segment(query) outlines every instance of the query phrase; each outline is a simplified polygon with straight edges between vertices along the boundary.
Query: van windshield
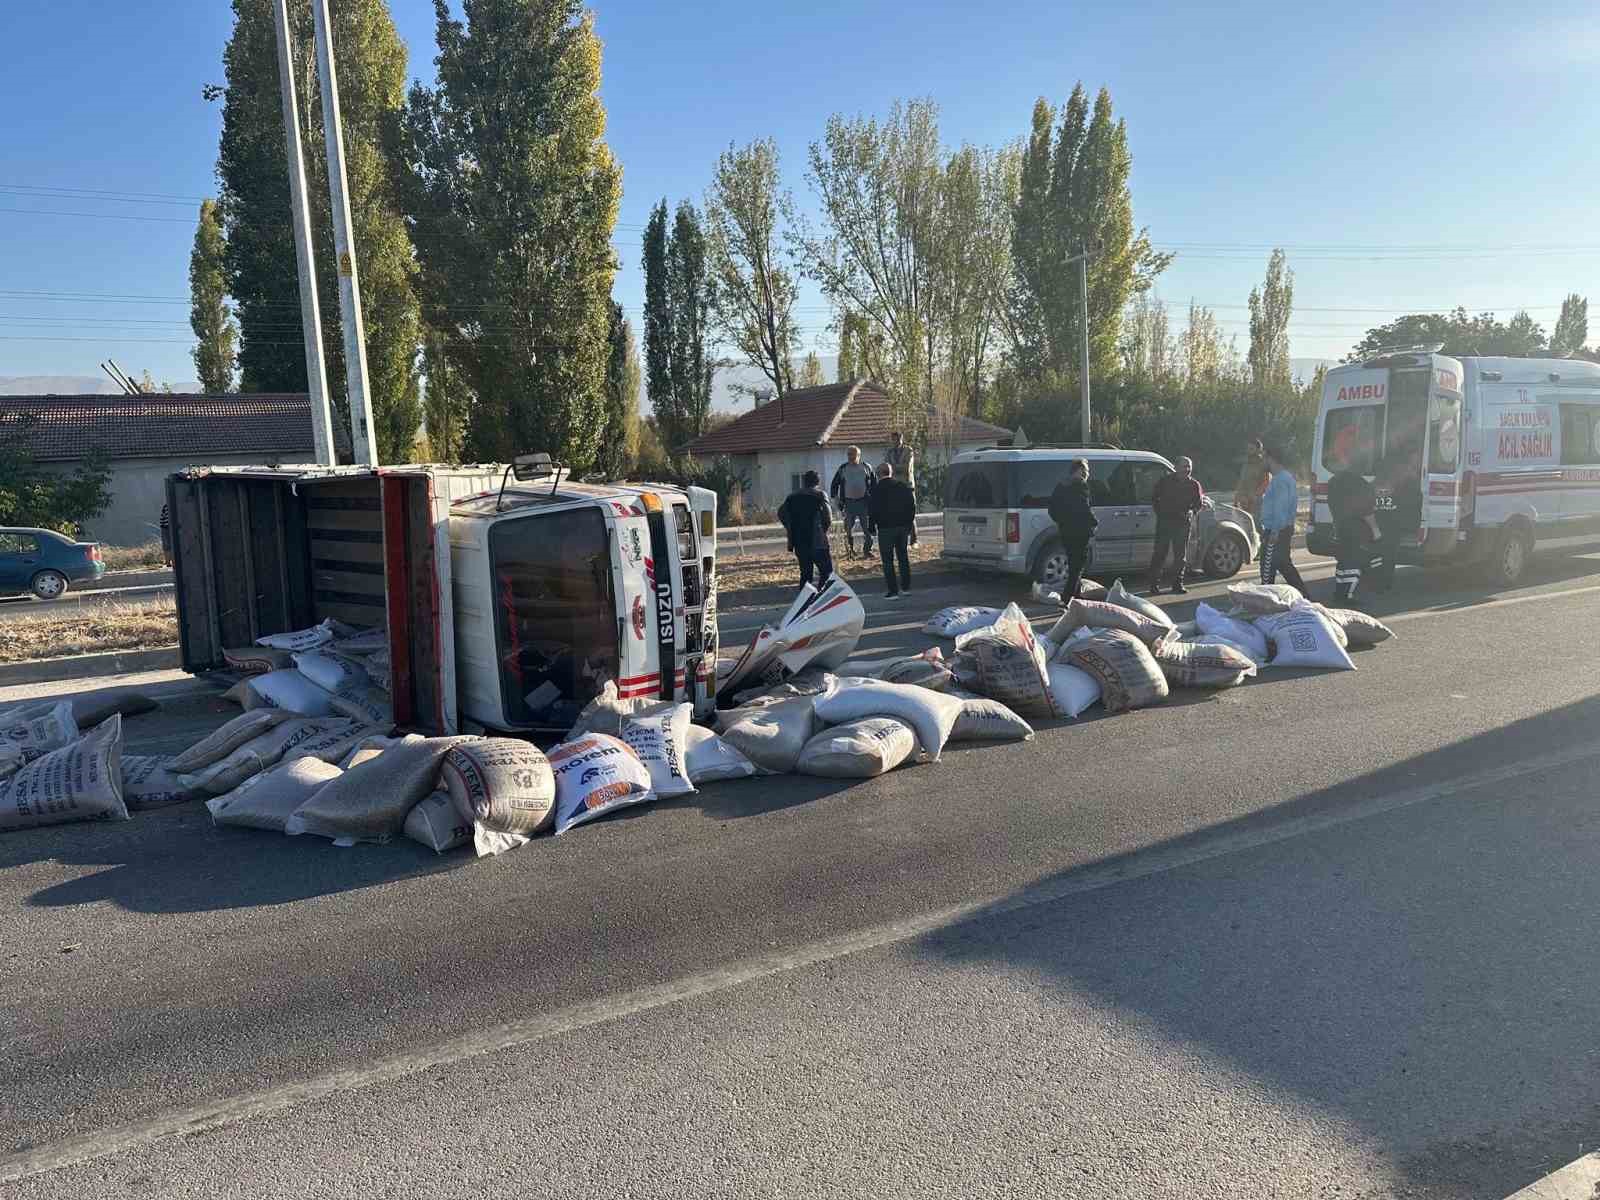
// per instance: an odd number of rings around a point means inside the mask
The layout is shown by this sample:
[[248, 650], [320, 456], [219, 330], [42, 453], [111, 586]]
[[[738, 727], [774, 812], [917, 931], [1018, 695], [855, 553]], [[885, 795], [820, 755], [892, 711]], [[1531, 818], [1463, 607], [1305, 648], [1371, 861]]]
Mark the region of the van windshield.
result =
[[1334, 408], [1327, 412], [1324, 424], [1321, 466], [1333, 474], [1345, 469], [1370, 477], [1375, 471], [1384, 410], [1382, 405]]
[[581, 706], [594, 697], [606, 680], [615, 678], [618, 667], [617, 629], [607, 533], [602, 513], [593, 507], [564, 512], [539, 514], [499, 523], [490, 530], [489, 549], [497, 592], [497, 634], [506, 722], [512, 727], [567, 719], [562, 703]]

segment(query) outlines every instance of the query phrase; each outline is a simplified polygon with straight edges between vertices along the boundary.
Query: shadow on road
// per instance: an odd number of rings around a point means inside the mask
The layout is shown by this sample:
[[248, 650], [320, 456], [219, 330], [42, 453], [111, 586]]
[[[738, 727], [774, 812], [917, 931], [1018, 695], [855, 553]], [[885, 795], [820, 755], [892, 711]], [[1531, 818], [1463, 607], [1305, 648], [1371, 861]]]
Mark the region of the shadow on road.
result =
[[[1202, 1054], [1219, 1054], [1269, 1087], [1323, 1108], [1350, 1124], [1426, 1194], [1500, 1197], [1573, 1158], [1600, 1135], [1600, 1074], [1596, 1071], [1594, 1032], [1600, 1028], [1600, 959], [1595, 954], [1594, 919], [1600, 908], [1600, 812], [1591, 801], [1594, 758], [1563, 767], [1271, 844], [945, 930], [920, 942], [923, 952], [949, 960], [1024, 969], [1077, 994], [1086, 993]], [[1600, 713], [1597, 696], [1224, 824], [1040, 881], [1046, 888], [1123, 866], [1134, 873], [1151, 854], [1202, 848], [1220, 835], [1269, 830], [1284, 821], [1592, 744]]]

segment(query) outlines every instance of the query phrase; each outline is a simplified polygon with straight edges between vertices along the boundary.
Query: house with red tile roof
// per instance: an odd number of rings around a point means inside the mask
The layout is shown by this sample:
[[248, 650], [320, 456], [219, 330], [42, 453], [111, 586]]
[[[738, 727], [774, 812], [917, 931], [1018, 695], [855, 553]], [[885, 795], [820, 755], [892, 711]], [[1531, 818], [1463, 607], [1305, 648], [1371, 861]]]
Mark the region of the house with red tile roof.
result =
[[[863, 461], [874, 466], [885, 458], [893, 423], [888, 390], [868, 380], [858, 379], [810, 388], [791, 390], [693, 441], [686, 449], [698, 459], [724, 457], [749, 480], [746, 506], [774, 510], [798, 484], [806, 469], [817, 470], [826, 488], [851, 446], [859, 447]], [[929, 420], [933, 431], [918, 463], [943, 461], [960, 450], [1011, 443], [1012, 431], [962, 415], [955, 423]]]
[[[309, 397], [304, 393], [175, 394], [151, 393], [136, 395], [105, 394], [0, 396], [0, 441], [19, 434], [39, 464], [70, 470], [96, 450], [104, 455], [111, 471], [112, 503], [103, 514], [87, 523], [85, 537], [112, 545], [137, 545], [156, 539], [167, 476], [190, 465], [280, 465], [315, 462]], [[350, 452], [349, 430], [334, 419], [335, 446], [346, 459]]]

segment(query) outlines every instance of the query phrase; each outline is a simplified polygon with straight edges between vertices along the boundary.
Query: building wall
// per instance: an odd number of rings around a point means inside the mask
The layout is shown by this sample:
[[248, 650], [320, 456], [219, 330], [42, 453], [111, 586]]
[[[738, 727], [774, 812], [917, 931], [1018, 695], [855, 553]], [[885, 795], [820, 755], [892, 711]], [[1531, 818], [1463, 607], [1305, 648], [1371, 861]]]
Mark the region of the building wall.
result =
[[[817, 469], [826, 491], [834, 473], [847, 459], [847, 446], [828, 446], [802, 450], [730, 456], [730, 462], [750, 480], [751, 487], [745, 498], [745, 510], [774, 511], [794, 488], [793, 478], [808, 469]], [[863, 462], [875, 466], [886, 457], [888, 442], [876, 444], [859, 443]], [[958, 446], [957, 452], [992, 445], [990, 441], [976, 441]], [[942, 447], [935, 453], [943, 459]], [[919, 457], [917, 465], [921, 466], [923, 459]]]
[[[165, 481], [170, 474], [196, 464], [188, 457], [113, 460], [110, 465], [112, 501], [104, 513], [86, 523], [84, 538], [116, 546], [139, 545], [157, 539], [160, 513], [165, 500]], [[208, 465], [228, 466], [267, 465], [268, 459], [260, 454], [238, 454], [226, 456], [208, 456]]]

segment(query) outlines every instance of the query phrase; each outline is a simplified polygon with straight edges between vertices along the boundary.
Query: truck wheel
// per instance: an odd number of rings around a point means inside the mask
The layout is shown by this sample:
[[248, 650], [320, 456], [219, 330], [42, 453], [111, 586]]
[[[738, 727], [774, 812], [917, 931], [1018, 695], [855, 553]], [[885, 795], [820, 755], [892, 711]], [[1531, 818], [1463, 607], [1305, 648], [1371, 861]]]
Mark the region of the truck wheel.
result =
[[1524, 574], [1534, 548], [1534, 538], [1530, 530], [1519, 526], [1512, 526], [1505, 530], [1490, 560], [1490, 572], [1493, 580], [1498, 586], [1507, 587], [1515, 585]]
[[1214, 539], [1208, 548], [1202, 564], [1203, 571], [1209, 578], [1220, 579], [1230, 578], [1238, 573], [1248, 559], [1248, 547], [1241, 535], [1231, 532], [1224, 532]]
[[37, 573], [30, 582], [30, 589], [39, 600], [54, 600], [64, 595], [68, 589], [68, 582], [65, 576], [54, 570], [44, 570]]
[[1036, 561], [1033, 578], [1038, 582], [1052, 588], [1058, 588], [1065, 582], [1069, 571], [1066, 553], [1063, 546], [1058, 542], [1051, 542], [1042, 549]]

